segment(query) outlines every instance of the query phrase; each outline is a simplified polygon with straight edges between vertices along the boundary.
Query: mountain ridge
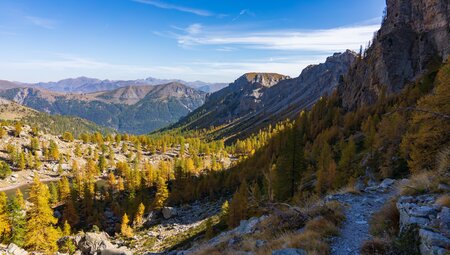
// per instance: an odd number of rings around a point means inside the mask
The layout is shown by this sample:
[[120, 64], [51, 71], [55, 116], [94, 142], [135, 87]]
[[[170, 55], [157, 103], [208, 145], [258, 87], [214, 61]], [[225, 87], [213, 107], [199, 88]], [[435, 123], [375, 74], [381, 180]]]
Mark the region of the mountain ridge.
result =
[[125, 131], [133, 133], [147, 133], [159, 128], [169, 125], [196, 108], [203, 104], [206, 94], [205, 92], [198, 91], [180, 83], [174, 82], [161, 85], [131, 86], [123, 87], [113, 90], [82, 94], [54, 92], [34, 87], [19, 87], [0, 90], [0, 96], [7, 99], [46, 113], [65, 115], [74, 115], [94, 122], [100, 125], [121, 131]]
[[[323, 63], [315, 65], [311, 65], [304, 69], [298, 77], [294, 78], [277, 74], [268, 73], [263, 75], [255, 73], [249, 73], [242, 76], [226, 88], [207, 96], [205, 104], [172, 126], [174, 128], [181, 128], [186, 130], [216, 127], [213, 136], [234, 139], [247, 136], [253, 132], [276, 122], [295, 117], [301, 111], [308, 108], [322, 96], [331, 93], [337, 87], [340, 77], [346, 73], [355, 60], [357, 53], [348, 50], [342, 53], [337, 53], [331, 56]], [[257, 81], [270, 81], [265, 86]]]
[[55, 82], [22, 83], [14, 83], [17, 84], [21, 84], [21, 86], [42, 88], [48, 90], [56, 92], [73, 93], [81, 94], [82, 93], [89, 93], [110, 90], [114, 90], [122, 87], [133, 86], [161, 85], [175, 82], [180, 83], [201, 91], [209, 93], [214, 92], [226, 86], [226, 83], [211, 83], [200, 81], [194, 81], [190, 82], [178, 79], [161, 79], [150, 77], [144, 79], [128, 80], [111, 80], [107, 79], [103, 80], [95, 78], [80, 76], [81, 77], [63, 79]]

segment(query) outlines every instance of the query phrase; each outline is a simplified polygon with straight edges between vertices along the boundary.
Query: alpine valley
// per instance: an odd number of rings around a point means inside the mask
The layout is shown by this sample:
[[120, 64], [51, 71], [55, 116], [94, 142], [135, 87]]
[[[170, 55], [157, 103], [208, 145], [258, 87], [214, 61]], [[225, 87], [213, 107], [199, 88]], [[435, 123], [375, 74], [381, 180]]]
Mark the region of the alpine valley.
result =
[[[359, 51], [344, 50], [332, 54], [319, 64], [308, 65], [294, 77], [274, 72], [245, 72], [231, 83], [188, 82], [174, 79], [100, 80], [86, 77], [66, 79], [57, 82], [22, 83], [0, 80], [0, 254], [170, 254], [170, 255], [237, 254], [237, 255], [450, 255], [450, 5], [448, 0], [387, 0], [380, 26], [367, 46]], [[287, 54], [297, 47], [312, 54], [332, 43], [347, 28], [337, 27], [329, 38], [326, 30], [292, 31], [288, 26], [275, 33], [275, 38], [268, 35], [271, 32], [253, 32], [258, 26], [250, 22], [238, 27], [232, 37], [225, 32], [239, 22], [261, 18], [260, 13], [252, 10], [267, 3], [235, 4], [249, 7], [231, 17], [220, 3], [197, 3], [198, 9], [175, 4], [176, 1], [130, 1], [113, 18], [121, 21], [120, 25], [141, 21], [146, 7], [155, 11], [150, 18], [164, 19], [171, 12], [168, 32], [153, 31], [154, 36], [162, 37], [158, 49], [163, 51], [176, 39], [177, 52], [188, 51], [190, 67], [181, 68], [176, 64], [169, 70], [187, 71], [204, 76], [206, 71], [223, 76], [237, 68], [225, 60], [245, 52], [283, 52], [283, 60], [293, 58]], [[298, 1], [299, 7], [338, 13], [345, 1]], [[40, 29], [56, 33], [58, 27], [69, 24], [28, 16], [27, 20]], [[80, 62], [41, 63], [32, 60], [33, 67], [79, 68]], [[204, 73], [194, 69], [203, 64], [199, 48], [207, 48], [218, 63], [207, 62]], [[96, 70], [104, 67], [142, 70], [132, 66], [87, 61]], [[117, 10], [113, 3], [103, 3], [97, 14], [106, 20], [103, 14]], [[281, 2], [267, 9], [265, 15], [280, 15]], [[116, 39], [108, 42], [115, 46], [123, 44], [140, 45], [130, 40]], [[76, 13], [83, 1], [72, 2], [66, 7]], [[176, 25], [189, 16], [196, 22], [186, 27]], [[127, 36], [140, 29], [140, 24], [127, 27]], [[238, 67], [258, 67], [244, 58]], [[105, 26], [102, 19], [99, 37], [107, 33], [109, 24]], [[10, 36], [0, 17], [0, 34]], [[222, 27], [199, 24], [212, 19]], [[27, 68], [28, 65], [13, 61], [10, 66]], [[298, 12], [291, 17], [309, 24]], [[274, 20], [261, 22], [268, 27], [278, 22]], [[91, 46], [100, 52], [109, 45]], [[282, 24], [289, 24], [291, 19], [282, 17]], [[352, 2], [368, 6], [371, 1]], [[354, 32], [344, 35], [356, 39]], [[215, 68], [222, 67], [223, 71], [215, 73]], [[286, 16], [293, 10], [282, 10]]]

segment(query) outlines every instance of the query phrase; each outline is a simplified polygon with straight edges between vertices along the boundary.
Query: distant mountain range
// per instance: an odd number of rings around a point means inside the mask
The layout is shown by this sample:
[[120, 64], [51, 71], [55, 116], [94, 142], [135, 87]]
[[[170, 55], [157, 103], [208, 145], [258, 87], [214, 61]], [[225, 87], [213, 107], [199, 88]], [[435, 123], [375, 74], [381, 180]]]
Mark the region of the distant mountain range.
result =
[[[0, 97], [4, 98], [40, 111], [52, 114], [77, 116], [91, 121], [103, 126], [125, 132], [138, 134], [147, 133], [175, 122], [204, 103], [206, 93], [176, 82], [160, 85], [137, 85], [122, 87], [112, 90], [81, 94], [56, 92], [40, 88], [34, 87], [14, 86], [4, 81], [5, 86], [0, 86]], [[72, 82], [73, 88], [82, 83]]]
[[[125, 132], [139, 134], [150, 132], [165, 127], [189, 130], [215, 127], [213, 137], [234, 138], [245, 137], [257, 130], [285, 119], [295, 117], [298, 113], [314, 104], [323, 95], [332, 93], [355, 61], [357, 54], [349, 50], [343, 53], [336, 53], [321, 64], [307, 66], [298, 77], [294, 78], [274, 73], [247, 73], [229, 85], [163, 80], [152, 78], [129, 81], [119, 81], [101, 80], [84, 77], [63, 80], [56, 82], [29, 84], [19, 84], [0, 80], [0, 96], [37, 110], [54, 114], [79, 116], [103, 126]], [[213, 91], [221, 89], [209, 95], [203, 91]]]
[[279, 121], [294, 117], [301, 111], [310, 107], [325, 94], [330, 94], [338, 85], [342, 76], [346, 74], [356, 59], [356, 53], [349, 50], [343, 53], [337, 53], [327, 58], [326, 62], [318, 65], [311, 65], [304, 69], [299, 77], [293, 78], [279, 74], [269, 73], [247, 73], [225, 88], [207, 96], [205, 104], [194, 111], [175, 124], [170, 128], [181, 128], [185, 130], [190, 130], [215, 127], [213, 137], [226, 138], [234, 138], [245, 137], [257, 130]]
[[[74, 78], [65, 79], [55, 82], [24, 83], [14, 83], [17, 85], [23, 87], [35, 87], [57, 92], [74, 93], [87, 93], [110, 90], [114, 90], [122, 87], [133, 86], [161, 85], [176, 82], [196, 89], [208, 93], [214, 92], [223, 88], [229, 84], [223, 83], [210, 83], [199, 81], [189, 82], [177, 79], [159, 79], [150, 77], [145, 79], [131, 80], [103, 80], [85, 77], [80, 77]], [[2, 87], [2, 83], [0, 81], [0, 87]]]

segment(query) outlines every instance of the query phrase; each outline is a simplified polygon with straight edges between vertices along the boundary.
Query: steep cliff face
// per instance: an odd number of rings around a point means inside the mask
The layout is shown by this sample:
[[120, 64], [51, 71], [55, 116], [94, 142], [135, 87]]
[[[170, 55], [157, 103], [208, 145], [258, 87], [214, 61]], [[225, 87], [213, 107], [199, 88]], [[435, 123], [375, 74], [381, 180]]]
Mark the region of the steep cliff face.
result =
[[375, 102], [384, 89], [388, 94], [397, 92], [403, 88], [408, 82], [413, 80], [423, 73], [432, 65], [446, 60], [450, 53], [450, 6], [448, 0], [387, 0], [387, 12], [380, 29], [376, 34], [371, 45], [365, 54], [364, 58], [356, 63], [345, 77], [338, 90], [343, 100], [343, 106], [351, 110], [358, 106]]

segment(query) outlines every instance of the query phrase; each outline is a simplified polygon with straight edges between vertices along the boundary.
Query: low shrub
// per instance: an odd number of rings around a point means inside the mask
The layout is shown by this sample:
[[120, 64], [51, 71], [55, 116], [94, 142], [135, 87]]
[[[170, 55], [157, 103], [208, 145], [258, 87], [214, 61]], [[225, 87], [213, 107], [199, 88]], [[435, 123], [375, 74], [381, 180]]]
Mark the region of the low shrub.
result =
[[364, 242], [361, 247], [360, 252], [361, 255], [388, 255], [393, 254], [392, 249], [390, 242], [387, 241], [383, 239], [377, 238], [370, 240]]
[[399, 231], [399, 223], [400, 217], [399, 212], [396, 206], [396, 200], [392, 199], [385, 204], [380, 210], [373, 215], [370, 221], [370, 233], [374, 236], [381, 237], [379, 238], [388, 237], [392, 238], [397, 235]]

